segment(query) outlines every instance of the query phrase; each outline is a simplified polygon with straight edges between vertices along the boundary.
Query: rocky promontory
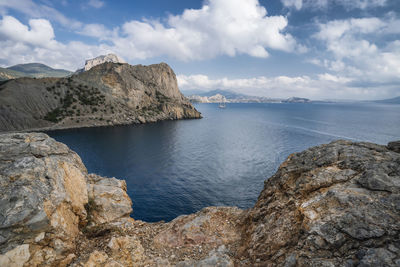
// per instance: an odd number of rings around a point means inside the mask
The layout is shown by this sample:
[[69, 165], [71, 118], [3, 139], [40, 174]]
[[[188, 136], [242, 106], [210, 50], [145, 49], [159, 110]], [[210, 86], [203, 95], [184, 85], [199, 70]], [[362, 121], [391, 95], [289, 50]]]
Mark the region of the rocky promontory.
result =
[[255, 206], [247, 211], [232, 207], [208, 207], [194, 214], [181, 216], [170, 222], [148, 223], [131, 219], [132, 203], [127, 194], [125, 182], [114, 178], [107, 178], [88, 173], [79, 156], [66, 146], [41, 133], [0, 134], [0, 266], [398, 266], [400, 262], [400, 164], [399, 142], [390, 143], [387, 147], [369, 143], [354, 143], [346, 141], [339, 141], [311, 148], [303, 152], [292, 154], [279, 168], [275, 175], [267, 180]]
[[139, 65], [132, 66], [126, 63], [117, 63], [107, 62], [97, 65], [97, 61], [86, 71], [62, 78], [21, 78], [10, 80], [0, 83], [0, 132], [28, 130], [44, 130], [83, 127], [102, 126], [141, 123], [180, 119], [201, 118], [200, 114], [182, 94], [179, 90], [175, 74], [169, 66], [164, 63], [147, 66]]
[[126, 63], [123, 59], [116, 55], [111, 53], [112, 54], [102, 55], [95, 58], [91, 59], [85, 61], [85, 65], [82, 71], [87, 71], [94, 67], [95, 66], [108, 62], [117, 63]]

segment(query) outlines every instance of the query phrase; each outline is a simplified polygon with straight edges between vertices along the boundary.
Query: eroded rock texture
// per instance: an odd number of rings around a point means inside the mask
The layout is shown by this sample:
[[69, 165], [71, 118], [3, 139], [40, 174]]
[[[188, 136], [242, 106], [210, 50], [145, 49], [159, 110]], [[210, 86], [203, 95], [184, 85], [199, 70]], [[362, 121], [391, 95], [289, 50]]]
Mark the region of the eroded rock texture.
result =
[[245, 211], [234, 207], [208, 207], [194, 214], [181, 216], [170, 222], [148, 223], [131, 219], [132, 203], [127, 195], [125, 182], [114, 178], [106, 178], [93, 174], [88, 174], [79, 157], [67, 147], [40, 133], [0, 134], [0, 266], [400, 266], [400, 154], [393, 145], [387, 147], [368, 143], [354, 143], [342, 141], [311, 148], [303, 152], [292, 154], [280, 167], [276, 174], [265, 182], [265, 186], [254, 208]]
[[257, 265], [314, 266], [400, 266], [400, 154], [381, 146], [369, 143], [353, 143], [345, 141], [338, 141], [330, 144], [311, 148], [303, 152], [292, 154], [280, 167], [276, 174], [267, 180], [255, 207], [250, 210], [245, 230], [247, 238], [242, 248], [242, 253]]
[[[63, 144], [55, 141], [44, 134], [12, 134], [10, 135], [0, 135], [0, 184], [1, 188], [0, 203], [0, 253], [0, 266], [14, 266], [68, 263], [75, 252], [76, 242], [82, 230], [88, 223], [88, 203], [96, 203], [98, 212], [91, 218], [93, 222], [108, 222], [129, 215], [131, 211], [131, 199], [127, 196], [125, 182], [96, 176], [88, 176], [86, 169], [78, 155]], [[117, 205], [118, 209], [112, 207]]]

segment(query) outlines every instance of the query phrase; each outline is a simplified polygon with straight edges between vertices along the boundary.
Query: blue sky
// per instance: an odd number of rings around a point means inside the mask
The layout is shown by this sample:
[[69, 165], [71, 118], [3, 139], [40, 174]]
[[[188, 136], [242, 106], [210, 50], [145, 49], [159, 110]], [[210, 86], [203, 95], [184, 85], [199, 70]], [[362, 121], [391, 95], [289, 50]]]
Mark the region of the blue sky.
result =
[[0, 65], [4, 67], [19, 63], [40, 62], [56, 68], [74, 70], [83, 66], [85, 59], [112, 52], [117, 54], [131, 64], [151, 64], [165, 61], [175, 70], [181, 90], [199, 90], [228, 89], [247, 94], [274, 97], [300, 96], [315, 99], [377, 99], [400, 96], [400, 1], [396, 0], [187, 0], [145, 0], [125, 1], [89, 0], [85, 1], [69, 0], [20, 0], [16, 1], [0, 0]]

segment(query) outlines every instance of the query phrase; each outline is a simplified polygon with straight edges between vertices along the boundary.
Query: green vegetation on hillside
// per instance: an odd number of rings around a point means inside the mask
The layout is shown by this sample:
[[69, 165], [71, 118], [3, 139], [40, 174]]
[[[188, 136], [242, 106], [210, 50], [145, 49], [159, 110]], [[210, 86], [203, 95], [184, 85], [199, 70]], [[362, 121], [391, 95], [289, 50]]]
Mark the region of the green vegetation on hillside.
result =
[[0, 80], [5, 80], [18, 78], [25, 77], [35, 78], [52, 77], [65, 77], [72, 74], [72, 72], [66, 70], [60, 69], [54, 69], [46, 65], [38, 63], [31, 63], [27, 64], [20, 64], [6, 68], [0, 68]]
[[[75, 116], [79, 117], [83, 115], [83, 111], [81, 111], [80, 107], [86, 107], [92, 113], [96, 113], [101, 106], [105, 106], [110, 107], [113, 113], [113, 108], [110, 104], [106, 104], [105, 97], [98, 88], [92, 87], [89, 88], [88, 85], [76, 84], [71, 77], [62, 81], [58, 81], [55, 85], [47, 87], [46, 90], [51, 93], [56, 97], [60, 97], [60, 102], [61, 106], [54, 109], [48, 112], [43, 119], [56, 123], [69, 116]], [[62, 98], [61, 96], [61, 88], [66, 87], [67, 91]], [[106, 112], [105, 108], [101, 110]]]

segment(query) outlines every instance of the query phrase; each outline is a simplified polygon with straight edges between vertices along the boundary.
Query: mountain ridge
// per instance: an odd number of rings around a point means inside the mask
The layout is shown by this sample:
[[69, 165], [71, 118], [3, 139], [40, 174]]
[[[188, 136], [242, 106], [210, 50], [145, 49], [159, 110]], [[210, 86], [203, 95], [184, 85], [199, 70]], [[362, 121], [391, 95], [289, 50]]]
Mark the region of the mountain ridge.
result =
[[396, 97], [388, 99], [376, 100], [372, 102], [374, 102], [378, 103], [393, 104], [400, 104], [400, 96]]
[[201, 118], [200, 114], [179, 91], [175, 74], [167, 64], [163, 63], [146, 66], [115, 63], [107, 62], [96, 66], [87, 71], [62, 78], [20, 78], [7, 81], [0, 84], [0, 131], [13, 131], [47, 129], [60, 129], [82, 127], [105, 126], [138, 123], [155, 122], [161, 120], [166, 120], [192, 118]]
[[4, 80], [20, 78], [25, 77], [35, 78], [54, 77], [65, 77], [72, 74], [72, 72], [67, 70], [61, 69], [55, 69], [41, 63], [28, 63], [24, 64], [19, 64], [15, 65], [5, 68], [0, 68], [0, 80]]
[[282, 98], [273, 98], [256, 96], [252, 96], [234, 92], [235, 91], [227, 90], [215, 89], [217, 90], [213, 90], [201, 93], [189, 95], [187, 96], [189, 100], [193, 103], [217, 103], [221, 102], [234, 103], [308, 103], [312, 102], [310, 99], [297, 97], [292, 97], [284, 99]]

